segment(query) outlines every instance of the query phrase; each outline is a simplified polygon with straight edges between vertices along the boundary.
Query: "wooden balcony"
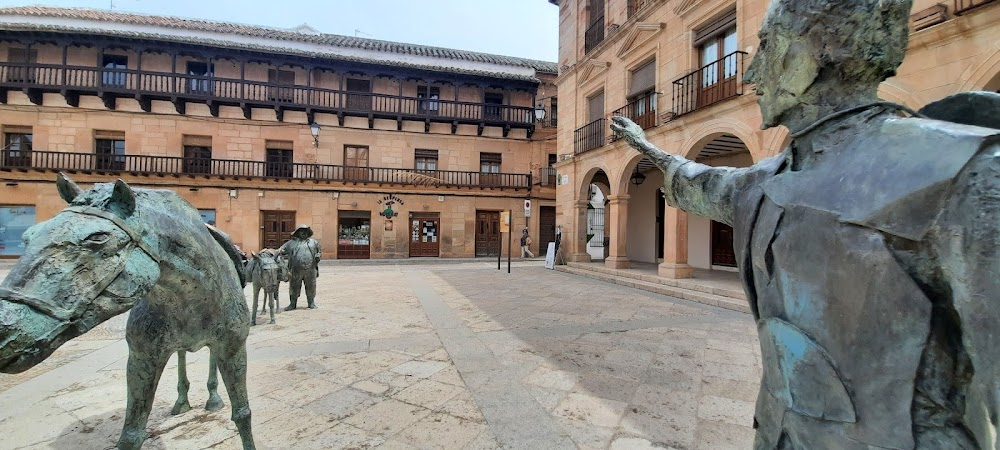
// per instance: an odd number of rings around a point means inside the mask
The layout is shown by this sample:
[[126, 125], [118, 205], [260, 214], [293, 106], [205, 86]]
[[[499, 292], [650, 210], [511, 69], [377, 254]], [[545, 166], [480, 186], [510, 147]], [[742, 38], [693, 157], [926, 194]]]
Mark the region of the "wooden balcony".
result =
[[398, 168], [354, 167], [335, 165], [200, 158], [133, 155], [104, 155], [92, 153], [78, 153], [43, 151], [26, 151], [0, 150], [0, 171], [63, 171], [72, 173], [125, 174], [140, 176], [207, 178], [225, 179], [310, 181], [327, 183], [331, 182], [376, 185], [451, 187], [455, 188], [531, 190], [532, 174], [492, 173], [436, 170], [432, 171]]
[[594, 121], [574, 131], [574, 154], [578, 155], [601, 147], [606, 144], [606, 129], [607, 131], [606, 119], [602, 118]]
[[996, 2], [996, 0], [954, 0], [954, 14], [959, 15], [966, 13], [983, 6]]
[[345, 117], [366, 117], [370, 128], [374, 127], [374, 119], [397, 120], [397, 129], [401, 129], [403, 120], [424, 122], [426, 132], [432, 123], [449, 123], [454, 134], [459, 124], [478, 125], [480, 135], [485, 126], [503, 127], [505, 138], [510, 129], [527, 129], [530, 137], [534, 127], [534, 107], [411, 97], [378, 93], [357, 92], [247, 80], [128, 69], [115, 69], [81, 66], [15, 63], [3, 62], [0, 66], [0, 103], [6, 103], [9, 90], [24, 91], [32, 103], [41, 104], [43, 93], [58, 93], [63, 95], [70, 106], [78, 106], [80, 94], [100, 96], [109, 109], [114, 109], [118, 98], [136, 98], [144, 111], [151, 111], [151, 100], [171, 101], [179, 114], [184, 114], [188, 102], [207, 104], [213, 117], [218, 115], [220, 105], [241, 107], [246, 118], [251, 118], [251, 108], [275, 109], [278, 121], [283, 120], [284, 110], [305, 111], [310, 123], [315, 113], [336, 114], [341, 126]]
[[[619, 116], [626, 117], [642, 127], [643, 130], [656, 126], [657, 92], [649, 92], [638, 97], [629, 102], [627, 105], [612, 112], [612, 116]], [[616, 141], [621, 138], [617, 133], [613, 133], [611, 137], [611, 141]]]
[[678, 79], [673, 82], [673, 106], [672, 117], [680, 116], [741, 95], [744, 93], [743, 82], [746, 52], [736, 51], [718, 60], [704, 66]]

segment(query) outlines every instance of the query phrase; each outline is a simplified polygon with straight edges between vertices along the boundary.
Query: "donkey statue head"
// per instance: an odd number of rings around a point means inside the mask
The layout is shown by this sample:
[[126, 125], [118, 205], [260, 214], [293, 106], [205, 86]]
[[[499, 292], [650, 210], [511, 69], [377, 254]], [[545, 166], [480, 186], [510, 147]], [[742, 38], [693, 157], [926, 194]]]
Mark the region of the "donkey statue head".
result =
[[25, 253], [0, 285], [0, 372], [17, 373], [32, 367], [46, 358], [63, 343], [86, 332], [101, 322], [128, 310], [154, 286], [160, 275], [159, 258], [141, 224], [137, 224], [136, 193], [123, 181], [98, 185], [86, 192], [61, 173], [56, 182], [59, 194], [71, 205], [49, 220], [32, 226], [24, 233]]

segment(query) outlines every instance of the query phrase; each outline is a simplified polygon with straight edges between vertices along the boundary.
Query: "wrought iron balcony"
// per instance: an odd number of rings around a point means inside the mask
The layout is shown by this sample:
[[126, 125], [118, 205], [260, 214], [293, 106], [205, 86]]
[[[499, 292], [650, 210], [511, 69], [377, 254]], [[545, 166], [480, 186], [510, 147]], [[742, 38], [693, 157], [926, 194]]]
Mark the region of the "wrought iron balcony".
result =
[[[612, 116], [620, 116], [628, 118], [643, 128], [644, 130], [656, 126], [657, 92], [649, 92], [633, 99], [627, 105], [612, 112]], [[613, 142], [621, 138], [617, 133], [613, 133], [611, 137]]]
[[963, 14], [972, 10], [988, 4], [995, 3], [997, 0], [954, 0], [954, 14], [959, 15]]
[[321, 182], [336, 182], [362, 184], [447, 187], [465, 188], [531, 190], [532, 174], [496, 173], [485, 173], [464, 171], [424, 170], [397, 168], [357, 167], [336, 165], [198, 158], [134, 155], [114, 155], [25, 150], [0, 150], [0, 171], [58, 171], [109, 174], [127, 173], [133, 175], [187, 177], [195, 178], [295, 180]]
[[248, 80], [129, 69], [43, 64], [1, 62], [0, 67], [0, 103], [5, 103], [9, 90], [24, 90], [32, 102], [41, 104], [43, 92], [62, 93], [70, 106], [76, 106], [80, 95], [85, 94], [101, 96], [109, 108], [115, 108], [115, 98], [129, 97], [137, 99], [144, 110], [150, 111], [150, 100], [172, 101], [179, 114], [185, 113], [185, 101], [208, 104], [213, 115], [218, 115], [218, 105], [242, 107], [245, 117], [250, 118], [250, 107], [274, 108], [280, 121], [284, 110], [299, 110], [311, 115], [317, 112], [337, 114], [342, 124], [344, 116], [368, 117], [370, 127], [373, 119], [414, 120], [426, 122], [425, 129], [433, 122], [452, 124], [453, 133], [457, 124], [504, 127], [504, 134], [511, 128], [534, 129], [534, 107], [400, 96], [389, 94], [358, 92]]
[[606, 119], [602, 118], [594, 121], [574, 131], [574, 154], [581, 154], [601, 147], [606, 144]]
[[588, 28], [585, 33], [585, 53], [588, 53], [600, 44], [605, 39], [605, 26], [604, 17], [600, 16], [594, 20], [594, 21]]
[[743, 77], [745, 70], [745, 60], [746, 52], [736, 51], [718, 60], [704, 66], [673, 82], [673, 113], [675, 117], [695, 111], [725, 100], [743, 95]]

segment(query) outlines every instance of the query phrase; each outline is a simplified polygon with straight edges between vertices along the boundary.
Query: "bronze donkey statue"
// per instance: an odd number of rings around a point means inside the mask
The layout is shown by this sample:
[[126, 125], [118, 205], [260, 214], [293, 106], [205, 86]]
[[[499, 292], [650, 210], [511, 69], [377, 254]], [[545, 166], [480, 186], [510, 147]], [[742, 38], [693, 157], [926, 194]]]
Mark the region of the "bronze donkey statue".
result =
[[[41, 362], [62, 344], [114, 316], [130, 310], [126, 331], [129, 354], [127, 366], [127, 406], [124, 425], [118, 444], [118, 449], [139, 449], [148, 435], [145, 430], [158, 382], [171, 353], [179, 354], [180, 395], [174, 412], [182, 412], [187, 403], [183, 353], [209, 346], [211, 371], [209, 387], [212, 392], [216, 365], [229, 392], [233, 419], [239, 431], [244, 449], [254, 449], [246, 381], [246, 341], [249, 331], [249, 313], [243, 293], [245, 278], [238, 251], [224, 233], [203, 224], [196, 210], [172, 190], [131, 189], [125, 182], [100, 183], [85, 191], [61, 173], [56, 183], [60, 195], [70, 205], [49, 220], [35, 225], [24, 233], [25, 252], [0, 286], [0, 373], [19, 373]], [[216, 393], [206, 407], [216, 409], [223, 406]]]

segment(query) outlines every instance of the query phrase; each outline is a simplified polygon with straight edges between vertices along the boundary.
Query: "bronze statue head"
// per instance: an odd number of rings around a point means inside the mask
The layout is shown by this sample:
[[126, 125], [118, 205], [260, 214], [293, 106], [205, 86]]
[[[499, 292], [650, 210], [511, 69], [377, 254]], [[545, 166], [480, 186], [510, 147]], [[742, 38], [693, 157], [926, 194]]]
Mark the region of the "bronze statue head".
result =
[[912, 0], [772, 0], [759, 33], [760, 43], [757, 53], [747, 70], [744, 82], [755, 84], [763, 119], [763, 129], [784, 124], [795, 131], [795, 120], [811, 109], [819, 114], [854, 103], [877, 101], [876, 93], [879, 83], [894, 75], [905, 54], [909, 30], [908, 20], [912, 4]]

